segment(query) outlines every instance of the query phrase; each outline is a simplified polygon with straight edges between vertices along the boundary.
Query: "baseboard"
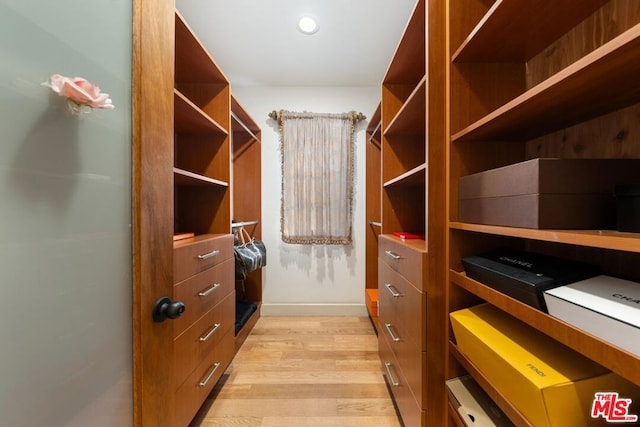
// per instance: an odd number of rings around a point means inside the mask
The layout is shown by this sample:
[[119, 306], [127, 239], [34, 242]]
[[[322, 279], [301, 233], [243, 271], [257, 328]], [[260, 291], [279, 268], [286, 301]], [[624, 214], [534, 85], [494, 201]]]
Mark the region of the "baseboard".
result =
[[365, 304], [268, 304], [263, 302], [261, 309], [261, 316], [361, 316], [366, 317], [368, 314]]

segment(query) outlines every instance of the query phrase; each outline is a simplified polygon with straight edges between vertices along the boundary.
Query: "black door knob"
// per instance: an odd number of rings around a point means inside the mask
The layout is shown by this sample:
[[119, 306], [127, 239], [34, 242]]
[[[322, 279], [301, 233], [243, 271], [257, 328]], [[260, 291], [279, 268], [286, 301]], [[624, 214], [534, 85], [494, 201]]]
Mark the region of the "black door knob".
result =
[[153, 309], [153, 320], [156, 322], [162, 322], [168, 318], [171, 319], [175, 319], [179, 317], [183, 314], [185, 310], [185, 306], [182, 301], [178, 301], [172, 302], [170, 298], [166, 297], [162, 297], [155, 302]]

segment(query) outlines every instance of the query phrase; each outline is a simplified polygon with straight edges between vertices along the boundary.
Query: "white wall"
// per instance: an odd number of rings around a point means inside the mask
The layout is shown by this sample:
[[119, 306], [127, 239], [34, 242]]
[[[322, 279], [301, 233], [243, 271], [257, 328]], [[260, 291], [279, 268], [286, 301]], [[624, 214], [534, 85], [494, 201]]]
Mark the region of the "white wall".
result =
[[273, 110], [307, 111], [318, 113], [339, 113], [353, 110], [363, 112], [368, 118], [373, 113], [380, 99], [380, 87], [248, 87], [232, 88], [236, 97], [262, 129], [262, 236], [267, 248], [268, 264], [263, 272], [264, 282], [262, 315], [366, 315], [364, 298], [365, 274], [365, 130], [367, 122], [360, 122], [356, 132], [353, 221], [353, 242], [351, 246], [329, 245], [295, 245], [282, 242], [280, 235], [281, 168], [280, 143], [277, 124], [267, 116]]

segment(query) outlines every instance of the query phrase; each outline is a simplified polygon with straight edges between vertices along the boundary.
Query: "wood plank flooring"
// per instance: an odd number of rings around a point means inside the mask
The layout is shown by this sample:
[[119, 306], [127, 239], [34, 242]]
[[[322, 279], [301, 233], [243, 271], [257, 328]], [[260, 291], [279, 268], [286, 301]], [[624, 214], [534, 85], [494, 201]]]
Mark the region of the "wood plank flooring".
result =
[[361, 427], [396, 427], [401, 426], [382, 376], [377, 350], [377, 338], [369, 319], [365, 317], [261, 317], [223, 377], [192, 422], [191, 427], [238, 426], [284, 427], [324, 427], [328, 426]]

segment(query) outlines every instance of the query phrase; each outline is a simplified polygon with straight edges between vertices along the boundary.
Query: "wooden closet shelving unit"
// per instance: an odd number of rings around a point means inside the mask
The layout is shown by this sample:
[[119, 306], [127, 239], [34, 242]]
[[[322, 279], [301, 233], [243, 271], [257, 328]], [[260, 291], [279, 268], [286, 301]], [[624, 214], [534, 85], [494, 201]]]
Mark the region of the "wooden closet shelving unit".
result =
[[[223, 374], [235, 354], [234, 331], [235, 293], [233, 282], [233, 240], [230, 232], [231, 172], [231, 99], [229, 82], [180, 14], [176, 10], [175, 19], [174, 158], [174, 226], [173, 277], [174, 289], [172, 300], [185, 302], [185, 312], [181, 317], [172, 321], [174, 336], [173, 345], [174, 363], [172, 375], [175, 393], [173, 398], [174, 416], [171, 425], [187, 426], [213, 387]], [[179, 238], [190, 232], [195, 237]]]
[[381, 105], [378, 104], [366, 130], [366, 198], [366, 216], [367, 222], [365, 230], [365, 264], [366, 268], [365, 275], [365, 299], [368, 312], [377, 333], [379, 329], [378, 316], [378, 304], [379, 300], [378, 291], [378, 236], [382, 230], [381, 215]]
[[[445, 204], [446, 86], [446, 48], [444, 35], [446, 4], [438, 0], [418, 0], [382, 82], [381, 113], [382, 136], [381, 143], [381, 211], [382, 229], [378, 239], [379, 349], [384, 374], [405, 426], [444, 425], [446, 413], [446, 398], [444, 394], [446, 339], [445, 267], [446, 217], [442, 208]], [[405, 239], [397, 237], [394, 231], [425, 235], [424, 239]]]
[[[262, 297], [262, 271], [253, 272], [240, 288], [234, 286], [234, 269], [232, 219], [249, 224], [245, 227], [253, 237], [261, 238], [261, 130], [231, 92], [229, 81], [177, 10], [175, 20], [174, 154], [174, 201], [173, 300], [184, 301], [186, 310], [181, 317], [172, 321], [174, 336], [173, 348], [174, 358], [174, 419], [171, 425], [187, 426], [226, 369], [258, 319]], [[257, 308], [236, 336], [234, 328], [238, 299], [255, 301]]]
[[[232, 132], [232, 155], [233, 179], [232, 183], [233, 201], [233, 218], [235, 222], [248, 224], [244, 226], [251, 236], [259, 240], [262, 240], [261, 189], [261, 129], [232, 93], [231, 104]], [[260, 316], [260, 311], [262, 302], [263, 274], [262, 269], [258, 269], [250, 274], [243, 283], [237, 283], [236, 292], [238, 301], [250, 301], [256, 304], [256, 310], [241, 328], [236, 337], [236, 352], [247, 337]]]
[[[448, 312], [484, 302], [488, 302], [636, 384], [640, 385], [639, 358], [613, 345], [518, 301], [466, 276], [461, 261], [463, 257], [502, 247], [533, 251], [598, 264], [606, 274], [640, 282], [640, 234], [608, 230], [538, 230], [463, 223], [458, 220], [457, 183], [462, 176], [539, 157], [580, 158], [640, 158], [640, 125], [637, 120], [640, 109], [640, 87], [637, 82], [640, 66], [640, 13], [632, 0], [558, 1], [528, 1], [501, 0], [486, 2], [467, 0], [449, 0], [449, 45], [450, 113], [448, 199]], [[470, 373], [516, 425], [530, 424], [511, 404], [510, 400], [492, 385], [457, 348], [450, 326], [447, 378]], [[449, 406], [449, 425], [461, 426], [458, 414]]]

